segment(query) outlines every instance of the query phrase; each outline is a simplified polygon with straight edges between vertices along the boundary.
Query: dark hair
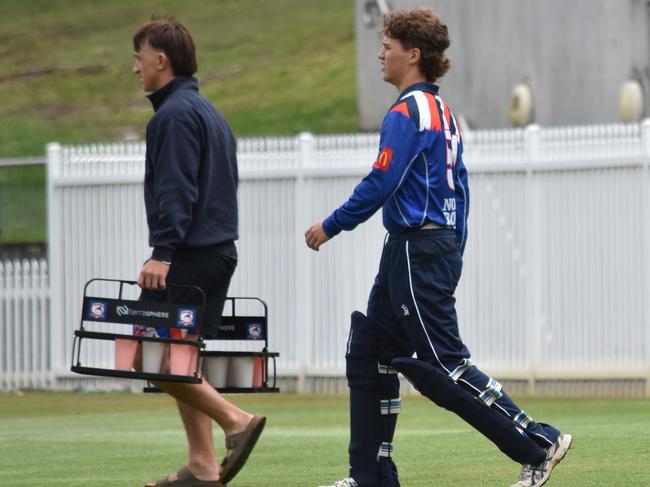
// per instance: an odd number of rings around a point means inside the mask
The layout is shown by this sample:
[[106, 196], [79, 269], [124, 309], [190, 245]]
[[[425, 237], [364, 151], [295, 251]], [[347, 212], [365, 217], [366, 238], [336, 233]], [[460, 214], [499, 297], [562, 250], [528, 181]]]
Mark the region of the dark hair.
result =
[[421, 55], [419, 67], [429, 83], [435, 81], [443, 76], [450, 68], [450, 60], [443, 54], [450, 44], [447, 27], [433, 10], [428, 8], [417, 8], [412, 10], [396, 10], [389, 13], [384, 17], [381, 33], [390, 38], [399, 40], [405, 49], [419, 48]]
[[155, 49], [164, 52], [170, 60], [174, 74], [177, 76], [191, 76], [198, 70], [196, 59], [194, 42], [191, 35], [185, 26], [178, 21], [171, 17], [160, 19], [155, 19], [148, 22], [139, 27], [133, 37], [133, 42], [134, 50], [138, 51], [146, 41]]

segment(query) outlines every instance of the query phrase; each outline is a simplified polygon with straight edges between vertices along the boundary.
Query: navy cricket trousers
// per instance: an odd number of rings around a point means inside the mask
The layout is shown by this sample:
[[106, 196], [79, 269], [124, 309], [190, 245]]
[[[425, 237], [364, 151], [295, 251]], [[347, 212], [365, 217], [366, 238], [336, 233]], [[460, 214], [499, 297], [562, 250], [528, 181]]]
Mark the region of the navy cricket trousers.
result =
[[389, 236], [383, 250], [378, 274], [370, 294], [367, 313], [369, 319], [377, 325], [380, 339], [380, 361], [387, 364], [395, 357], [411, 356], [416, 351], [418, 359], [428, 362], [437, 367], [451, 367], [451, 371], [462, 359], [470, 357], [470, 353], [460, 338], [456, 314], [454, 293], [461, 274], [462, 262], [455, 234], [452, 230], [432, 229], [393, 235]]
[[[395, 357], [410, 357], [416, 351], [418, 359], [441, 369], [442, 373], [449, 374], [465, 359], [470, 357], [470, 351], [463, 343], [459, 333], [454, 294], [462, 272], [462, 259], [454, 231], [446, 229], [430, 229], [390, 235], [385, 244], [381, 259], [379, 271], [370, 294], [367, 313], [368, 319], [376, 325], [380, 346], [380, 363], [389, 364]], [[472, 393], [477, 396], [485, 389], [491, 378], [475, 367], [470, 367], [457, 382]], [[551, 426], [532, 422], [525, 432], [544, 449], [555, 443], [560, 432]], [[512, 419], [520, 415], [525, 414], [505, 393], [492, 405]]]

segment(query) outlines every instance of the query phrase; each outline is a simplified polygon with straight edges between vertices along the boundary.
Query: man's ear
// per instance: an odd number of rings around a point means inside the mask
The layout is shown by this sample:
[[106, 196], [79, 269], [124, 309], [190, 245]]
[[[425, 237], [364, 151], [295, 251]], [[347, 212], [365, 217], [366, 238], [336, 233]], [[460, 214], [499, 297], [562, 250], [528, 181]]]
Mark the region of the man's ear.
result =
[[169, 59], [167, 55], [163, 52], [157, 52], [156, 54], [157, 68], [158, 70], [163, 71], [169, 66]]

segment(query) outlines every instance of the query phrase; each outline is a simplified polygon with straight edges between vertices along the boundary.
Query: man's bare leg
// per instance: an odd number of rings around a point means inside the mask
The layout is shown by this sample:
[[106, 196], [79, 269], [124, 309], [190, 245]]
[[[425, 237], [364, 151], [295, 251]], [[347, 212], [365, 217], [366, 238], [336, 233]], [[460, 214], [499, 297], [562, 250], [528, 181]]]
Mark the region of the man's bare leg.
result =
[[218, 423], [226, 436], [243, 431], [251, 420], [253, 415], [242, 410], [228, 401], [205, 381], [201, 384], [192, 384], [161, 382], [155, 383], [161, 389], [177, 399], [177, 405], [183, 422], [189, 445], [189, 455], [188, 468], [198, 478], [206, 480], [216, 480], [219, 476], [220, 467], [217, 461], [212, 435], [212, 419]]
[[186, 404], [181, 401], [177, 400], [177, 404], [186, 434], [189, 448], [187, 466], [190, 470], [197, 478], [205, 480], [214, 480], [219, 478], [220, 468], [217, 462], [212, 433], [212, 418], [200, 411]]

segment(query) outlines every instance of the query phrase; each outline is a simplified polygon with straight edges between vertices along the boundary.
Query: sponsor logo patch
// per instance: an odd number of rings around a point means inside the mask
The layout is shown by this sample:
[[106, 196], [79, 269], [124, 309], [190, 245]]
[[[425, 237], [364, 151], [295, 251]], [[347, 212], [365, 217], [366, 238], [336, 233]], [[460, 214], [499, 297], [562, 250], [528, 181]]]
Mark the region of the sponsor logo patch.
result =
[[91, 301], [89, 304], [88, 315], [87, 317], [89, 320], [104, 321], [106, 320], [108, 307], [107, 302], [103, 301]]
[[262, 338], [262, 334], [263, 330], [261, 324], [253, 323], [251, 323], [247, 325], [247, 338], [253, 340], [263, 339]]
[[196, 308], [179, 308], [177, 318], [177, 326], [186, 328], [193, 327], [196, 323]]
[[388, 170], [394, 153], [394, 151], [388, 147], [384, 147], [372, 167], [376, 169], [380, 170], [384, 172]]

